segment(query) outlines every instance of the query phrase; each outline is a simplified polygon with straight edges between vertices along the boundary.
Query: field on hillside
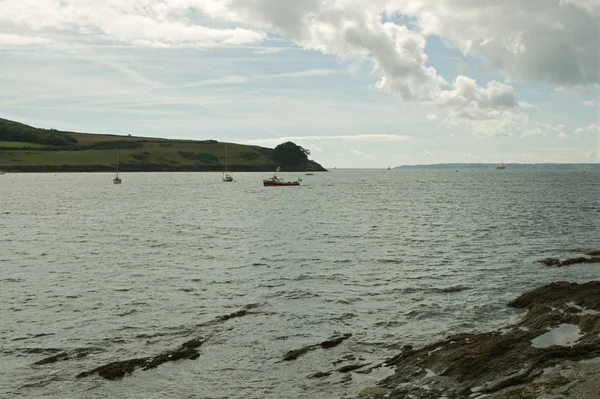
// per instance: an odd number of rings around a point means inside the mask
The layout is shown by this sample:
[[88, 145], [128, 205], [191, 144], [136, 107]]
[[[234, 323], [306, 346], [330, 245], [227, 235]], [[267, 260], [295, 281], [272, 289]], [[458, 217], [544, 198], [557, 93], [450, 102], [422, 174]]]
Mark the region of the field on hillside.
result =
[[[64, 167], [88, 166], [98, 170], [107, 170], [114, 168], [118, 159], [122, 170], [209, 170], [213, 171], [224, 170], [226, 145], [228, 154], [228, 165], [230, 170], [251, 170], [268, 167], [274, 169], [276, 166], [270, 156], [270, 150], [265, 148], [214, 142], [201, 142], [169, 141], [165, 140], [149, 142], [129, 142], [134, 148], [105, 148], [79, 150], [57, 151], [24, 150], [14, 151], [0, 151], [0, 164], [11, 166], [15, 169], [26, 170], [31, 166], [37, 165], [52, 169], [57, 166]], [[100, 140], [110, 147], [119, 143]]]
[[25, 142], [0, 141], [0, 149], [1, 147], [10, 148], [42, 148], [47, 147], [46, 145], [37, 143]]
[[275, 161], [275, 151], [269, 148], [208, 140], [200, 141], [142, 137], [127, 135], [95, 134], [37, 128], [21, 123], [0, 118], [0, 165], [6, 171], [39, 172], [50, 172], [75, 171], [88, 172], [114, 170], [118, 159], [120, 171], [224, 171], [227, 150], [227, 163], [229, 171], [271, 171], [282, 165], [283, 169], [290, 168], [297, 170], [324, 171], [321, 165], [315, 162], [306, 160], [306, 156], [303, 152], [299, 162], [296, 158], [302, 149], [292, 144], [292, 153], [286, 153], [288, 147], [278, 147], [278, 162]]

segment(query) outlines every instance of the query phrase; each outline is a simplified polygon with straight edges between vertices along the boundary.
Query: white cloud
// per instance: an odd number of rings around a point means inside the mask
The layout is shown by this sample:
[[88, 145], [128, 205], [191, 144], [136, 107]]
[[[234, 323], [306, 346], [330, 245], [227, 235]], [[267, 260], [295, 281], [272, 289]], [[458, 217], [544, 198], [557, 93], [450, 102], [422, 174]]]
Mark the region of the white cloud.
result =
[[47, 44], [55, 42], [51, 39], [35, 36], [25, 36], [13, 34], [0, 33], [0, 47], [16, 47], [23, 46], [42, 45]]
[[582, 101], [582, 105], [586, 106], [587, 107], [595, 107], [597, 106], [597, 102], [596, 99], [590, 99], [592, 100]]
[[570, 137], [565, 133], [559, 133], [557, 136], [559, 139], [564, 140], [568, 139]]
[[452, 111], [444, 121], [446, 126], [457, 128], [479, 137], [496, 137], [511, 136], [517, 133], [528, 123], [529, 119], [527, 115], [512, 112], [504, 110], [488, 110], [466, 109], [458, 111]]
[[595, 124], [589, 124], [589, 125], [583, 128], [579, 128], [575, 130], [575, 133], [580, 134], [589, 134], [593, 135], [596, 134], [600, 134], [600, 126]]
[[493, 81], [487, 84], [485, 88], [479, 87], [474, 80], [465, 76], [458, 76], [453, 84], [453, 89], [441, 93], [435, 101], [440, 105], [456, 108], [469, 107], [483, 109], [502, 109], [516, 107], [518, 103], [514, 89], [510, 86], [499, 82]]
[[0, 24], [31, 28], [35, 31], [41, 31], [45, 29], [58, 30], [75, 35], [83, 35], [97, 41], [111, 40], [140, 46], [163, 47], [213, 47], [219, 45], [236, 45], [260, 42], [266, 38], [266, 33], [241, 27], [225, 28], [214, 28], [195, 24], [185, 15], [194, 7], [194, 1], [165, 0], [146, 0], [142, 2], [130, 0], [119, 1], [67, 0], [62, 1], [48, 0], [6, 0], [0, 3]]
[[426, 120], [433, 121], [437, 120], [438, 118], [439, 117], [435, 114], [427, 114], [426, 116]]
[[531, 137], [537, 137], [544, 136], [546, 135], [543, 130], [539, 127], [535, 127], [522, 133], [520, 137], [522, 138]]
[[358, 142], [356, 141], [365, 142], [388, 142], [403, 141], [411, 139], [411, 136], [402, 135], [380, 134], [360, 134], [358, 135], [323, 136], [307, 136], [283, 137], [267, 139], [245, 140], [244, 143], [248, 144], [261, 145], [274, 146], [286, 141], [319, 142], [328, 142], [343, 141]]
[[522, 81], [539, 81], [570, 86], [579, 84], [586, 85], [600, 82], [598, 27], [600, 23], [600, 12], [596, 0], [563, 1], [559, 0], [507, 0], [499, 2], [494, 0], [413, 0], [404, 2], [391, 2], [390, 8], [415, 17], [424, 34], [440, 36], [448, 43], [468, 55], [482, 58], [491, 67], [499, 71], [509, 78]]
[[212, 79], [208, 79], [203, 81], [187, 83], [177, 87], [193, 87], [197, 86], [241, 84], [257, 80], [281, 79], [284, 78], [298, 78], [335, 75], [344, 74], [346, 71], [333, 69], [309, 69], [299, 71], [283, 73], [276, 73], [268, 75], [253, 75], [247, 76], [233, 75]]
[[586, 97], [592, 95], [598, 95], [600, 92], [600, 84], [596, 83], [596, 84], [583, 85], [563, 86], [556, 87], [554, 90], [554, 94], [561, 97], [569, 97], [573, 96], [580, 97]]

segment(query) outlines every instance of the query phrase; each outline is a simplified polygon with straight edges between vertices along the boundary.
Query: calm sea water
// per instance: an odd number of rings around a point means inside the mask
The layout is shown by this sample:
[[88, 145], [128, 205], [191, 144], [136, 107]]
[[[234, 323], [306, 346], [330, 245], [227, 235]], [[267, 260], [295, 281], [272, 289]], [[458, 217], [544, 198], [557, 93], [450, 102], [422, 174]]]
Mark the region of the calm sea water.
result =
[[[377, 379], [372, 375], [334, 373], [324, 379], [306, 379], [312, 372], [332, 370], [334, 361], [352, 353], [374, 363], [398, 352], [402, 344], [420, 345], [456, 332], [496, 328], [517, 317], [504, 304], [527, 289], [555, 280], [585, 281], [598, 277], [598, 265], [579, 265], [551, 270], [534, 262], [543, 257], [561, 255], [561, 250], [583, 247], [600, 248], [600, 173], [491, 171], [487, 172], [337, 171], [304, 177], [302, 187], [264, 188], [261, 182], [267, 173], [235, 173], [235, 183], [222, 183], [220, 173], [124, 174], [122, 186], [112, 185], [112, 174], [7, 174], [0, 177], [0, 397], [121, 398], [348, 398]], [[167, 363], [151, 371], [138, 371], [120, 381], [106, 381], [96, 377], [74, 379], [77, 373], [115, 360], [154, 355], [197, 336], [209, 336], [198, 359]], [[331, 350], [316, 350], [292, 362], [278, 362], [286, 351], [324, 340], [336, 332], [353, 334], [352, 338]], [[61, 350], [93, 351], [87, 357], [40, 366], [32, 364]], [[249, 305], [258, 304], [252, 314], [208, 327], [200, 324]]]

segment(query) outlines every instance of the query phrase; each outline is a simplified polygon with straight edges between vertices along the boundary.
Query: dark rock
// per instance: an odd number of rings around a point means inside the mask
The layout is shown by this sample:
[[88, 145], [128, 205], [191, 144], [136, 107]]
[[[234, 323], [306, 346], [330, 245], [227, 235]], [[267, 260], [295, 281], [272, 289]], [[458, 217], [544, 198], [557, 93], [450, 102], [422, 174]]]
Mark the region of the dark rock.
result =
[[230, 319], [244, 316], [248, 314], [248, 313], [247, 309], [243, 309], [232, 313], [230, 314], [218, 316], [216, 319], [220, 321], [225, 321]]
[[345, 340], [352, 336], [352, 334], [348, 333], [339, 336], [335, 336], [330, 338], [329, 339], [318, 344], [309, 345], [302, 348], [289, 351], [283, 356], [282, 360], [287, 361], [294, 360], [308, 352], [316, 349], [319, 347], [326, 349], [334, 347], [338, 345]]
[[80, 373], [75, 377], [80, 378], [96, 374], [106, 379], [111, 380], [120, 379], [132, 373], [138, 368], [145, 370], [153, 369], [164, 363], [184, 359], [196, 359], [200, 356], [197, 348], [203, 344], [205, 340], [201, 338], [196, 338], [182, 344], [179, 348], [165, 352], [153, 357], [145, 357], [113, 362], [107, 364], [91, 370]]
[[296, 360], [296, 359], [304, 354], [317, 348], [317, 345], [311, 345], [299, 349], [293, 350], [288, 351], [283, 357], [282, 360], [287, 361]]
[[588, 254], [589, 257], [579, 257], [569, 258], [561, 261], [560, 259], [556, 258], [546, 258], [539, 261], [538, 262], [550, 267], [560, 267], [569, 266], [574, 264], [595, 263], [600, 263], [600, 251], [586, 251], [583, 253]]
[[69, 354], [66, 352], [62, 352], [45, 358], [38, 361], [33, 364], [36, 365], [43, 365], [53, 363], [58, 361], [67, 360], [70, 358]]
[[352, 335], [351, 333], [347, 333], [340, 336], [330, 338], [329, 340], [324, 341], [319, 344], [322, 348], [326, 348], [325, 349], [334, 347], [338, 345], [345, 340], [351, 337]]
[[[446, 397], [451, 398], [467, 398], [474, 392], [489, 395], [489, 399], [534, 397], [553, 392], [566, 383], [563, 378], [550, 383], [544, 370], [569, 361], [579, 361], [600, 356], [600, 315], [581, 311], [585, 309], [600, 310], [600, 280], [581, 284], [562, 282], [551, 283], [526, 293], [509, 303], [511, 307], [528, 309], [520, 322], [503, 330], [472, 334], [459, 334], [448, 337], [444, 340], [416, 349], [411, 348], [383, 362], [395, 368], [395, 374], [381, 381], [379, 385], [392, 390], [389, 399], [410, 397], [418, 399]], [[568, 346], [553, 345], [541, 348], [533, 347], [531, 341], [562, 324], [577, 325], [583, 336]], [[530, 393], [525, 393], [524, 387], [529, 387]]]
[[361, 363], [357, 364], [352, 364], [343, 366], [337, 369], [336, 371], [343, 373], [359, 369], [368, 365], [370, 365], [367, 363]]
[[332, 374], [330, 371], [326, 372], [324, 372], [318, 371], [320, 372], [316, 372], [308, 376], [308, 378], [321, 378], [329, 376]]

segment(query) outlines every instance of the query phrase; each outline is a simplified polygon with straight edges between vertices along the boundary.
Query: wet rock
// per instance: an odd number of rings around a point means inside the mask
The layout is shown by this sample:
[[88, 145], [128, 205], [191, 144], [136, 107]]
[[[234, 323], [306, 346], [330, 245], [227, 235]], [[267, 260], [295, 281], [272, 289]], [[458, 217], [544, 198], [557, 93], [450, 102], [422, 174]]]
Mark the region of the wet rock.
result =
[[348, 361], [356, 360], [356, 356], [352, 354], [348, 354], [337, 360], [333, 362], [333, 365], [335, 365]]
[[390, 389], [379, 387], [367, 387], [360, 392], [358, 396], [359, 399], [383, 399], [387, 397], [387, 396], [391, 391]]
[[291, 350], [284, 354], [282, 360], [287, 361], [295, 360], [299, 357], [307, 353], [320, 347], [324, 349], [328, 349], [334, 347], [338, 345], [345, 340], [351, 337], [353, 335], [349, 333], [341, 335], [332, 337], [327, 340], [322, 342], [318, 344], [309, 345], [298, 349]]
[[79, 378], [86, 377], [95, 374], [97, 374], [103, 378], [110, 380], [120, 379], [132, 373], [138, 368], [145, 370], [153, 369], [164, 363], [184, 359], [196, 360], [199, 356], [198, 348], [206, 341], [202, 338], [197, 338], [186, 342], [176, 349], [164, 352], [156, 356], [137, 358], [121, 361], [112, 362], [94, 369], [80, 373], [75, 377]]
[[345, 340], [351, 337], [352, 335], [351, 333], [347, 333], [340, 336], [334, 337], [320, 343], [319, 345], [323, 348], [325, 348], [325, 349], [334, 347], [338, 345]]
[[343, 373], [344, 373], [362, 368], [370, 364], [368, 363], [360, 363], [358, 364], [352, 364], [343, 366], [337, 369], [336, 371]]
[[563, 260], [556, 258], [546, 258], [538, 261], [538, 263], [544, 264], [545, 266], [552, 267], [563, 267], [572, 265], [576, 264], [595, 263], [600, 263], [600, 250], [573, 249], [566, 252], [583, 254], [588, 256], [582, 256], [570, 258]]
[[54, 363], [60, 361], [64, 361], [69, 360], [75, 358], [81, 358], [85, 357], [91, 353], [96, 353], [105, 351], [104, 349], [96, 347], [87, 347], [83, 348], [77, 348], [73, 350], [69, 351], [63, 351], [47, 357], [40, 360], [32, 364], [35, 365], [44, 365]]
[[68, 353], [64, 352], [61, 352], [54, 355], [45, 358], [38, 361], [33, 364], [36, 365], [43, 365], [52, 363], [63, 360], [68, 360], [70, 357]]
[[308, 378], [321, 378], [329, 376], [333, 373], [329, 371], [325, 372], [319, 371], [320, 372], [316, 372], [308, 376]]
[[230, 319], [244, 316], [248, 314], [248, 310], [247, 309], [244, 309], [237, 311], [230, 314], [218, 316], [216, 319], [220, 321], [225, 321]]
[[[577, 361], [600, 357], [600, 280], [583, 284], [558, 282], [543, 286], [522, 295], [510, 302], [509, 306], [528, 310], [521, 321], [500, 331], [452, 335], [441, 341], [417, 349], [406, 347], [405, 351], [385, 361], [385, 365], [395, 367], [395, 374], [381, 381], [380, 386], [391, 390], [389, 398], [394, 399], [409, 397], [417, 399], [436, 398], [464, 398], [485, 395], [488, 399], [521, 398], [535, 398], [545, 395], [568, 395], [569, 390], [574, 389], [569, 378], [577, 373], [565, 367], [576, 368]], [[575, 326], [581, 335], [571, 343], [550, 342], [546, 347], [532, 347], [533, 340], [564, 324]]]
[[299, 349], [293, 350], [291, 350], [284, 354], [282, 360], [287, 361], [295, 360], [302, 355], [317, 348], [317, 345], [311, 345]]

